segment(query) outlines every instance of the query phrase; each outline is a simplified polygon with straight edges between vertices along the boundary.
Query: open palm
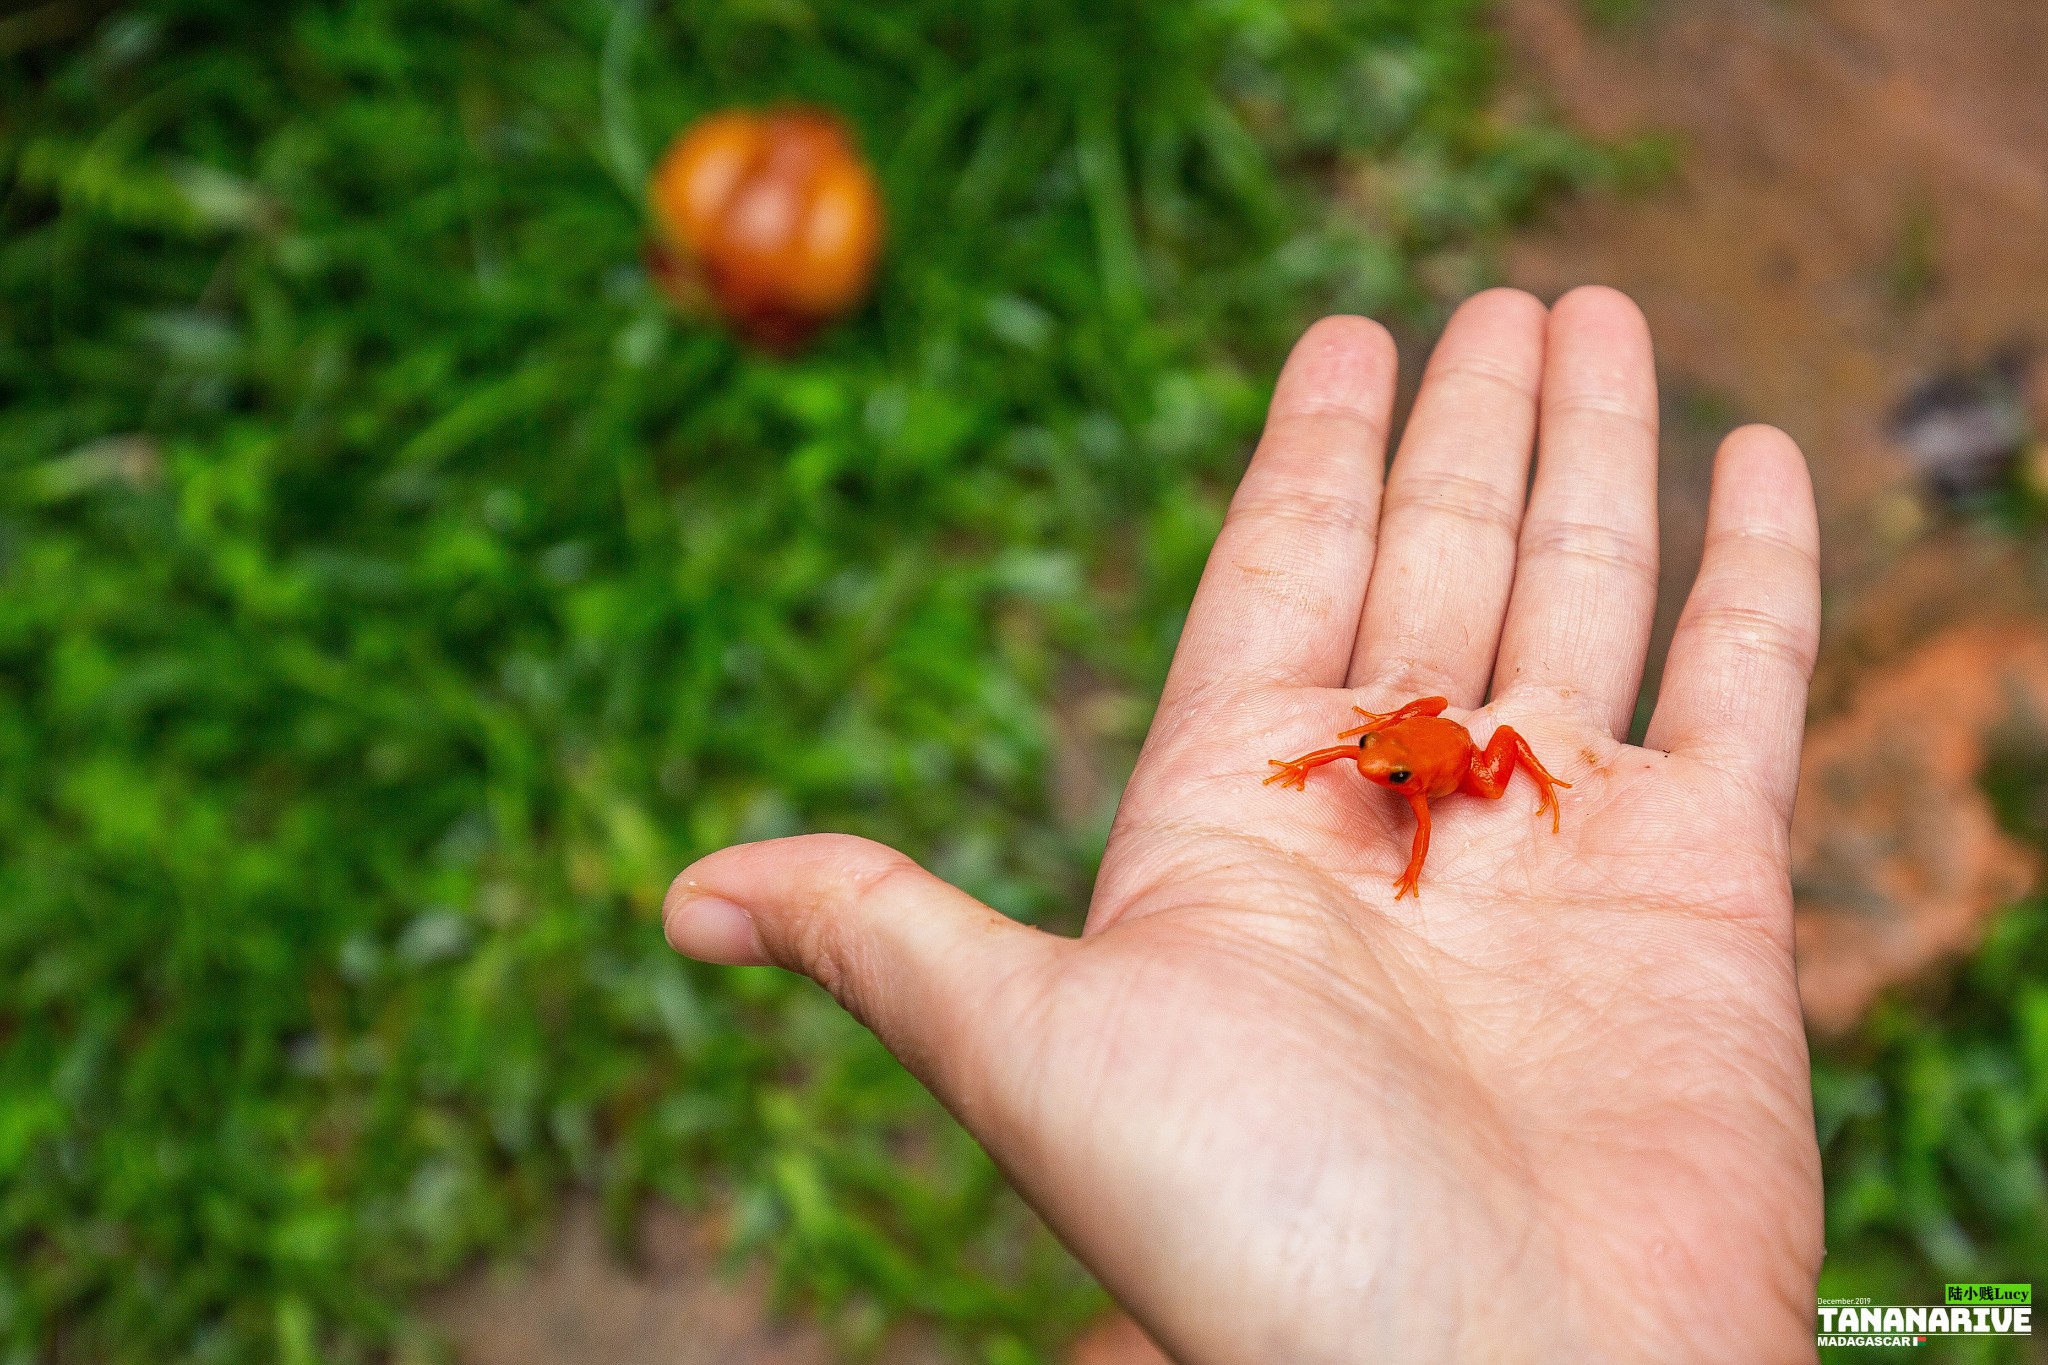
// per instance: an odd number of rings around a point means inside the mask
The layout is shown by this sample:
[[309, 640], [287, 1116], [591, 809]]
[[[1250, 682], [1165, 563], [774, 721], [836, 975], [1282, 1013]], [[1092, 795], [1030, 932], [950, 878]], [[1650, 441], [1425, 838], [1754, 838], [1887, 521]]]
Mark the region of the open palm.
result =
[[[669, 897], [670, 941], [712, 961], [775, 962], [812, 975], [871, 1026], [983, 1142], [1054, 1229], [1182, 1363], [1810, 1358], [1821, 1231], [1819, 1173], [1793, 967], [1787, 829], [1817, 616], [1814, 509], [1803, 461], [1779, 432], [1749, 427], [1729, 437], [1717, 461], [1704, 564], [1679, 627], [1645, 748], [1626, 745], [1656, 594], [1656, 396], [1647, 330], [1633, 304], [1609, 290], [1579, 290], [1548, 311], [1528, 295], [1494, 290], [1461, 308], [1434, 354], [1398, 457], [1381, 485], [1396, 363], [1385, 331], [1362, 319], [1326, 319], [1299, 342], [1199, 590], [1151, 733], [1119, 810], [1083, 937], [1069, 941], [1014, 924], [877, 844], [827, 834], [726, 849], [686, 870]], [[1417, 898], [1394, 898], [1414, 824], [1406, 805], [1340, 762], [1312, 773], [1303, 792], [1262, 785], [1269, 760], [1329, 744], [1358, 706], [1380, 711], [1439, 694], [1478, 740], [1511, 723], [1569, 789], [1556, 835], [1520, 773], [1500, 801], [1445, 797]]]

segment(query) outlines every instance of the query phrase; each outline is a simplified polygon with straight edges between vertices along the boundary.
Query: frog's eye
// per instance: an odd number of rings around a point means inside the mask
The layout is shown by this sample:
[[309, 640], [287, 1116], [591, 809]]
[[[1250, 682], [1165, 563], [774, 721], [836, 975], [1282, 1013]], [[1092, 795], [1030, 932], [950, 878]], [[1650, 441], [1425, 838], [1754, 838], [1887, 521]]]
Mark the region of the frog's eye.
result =
[[1389, 784], [1398, 786], [1407, 783], [1412, 775], [1410, 771], [1405, 769], [1395, 769], [1388, 774]]

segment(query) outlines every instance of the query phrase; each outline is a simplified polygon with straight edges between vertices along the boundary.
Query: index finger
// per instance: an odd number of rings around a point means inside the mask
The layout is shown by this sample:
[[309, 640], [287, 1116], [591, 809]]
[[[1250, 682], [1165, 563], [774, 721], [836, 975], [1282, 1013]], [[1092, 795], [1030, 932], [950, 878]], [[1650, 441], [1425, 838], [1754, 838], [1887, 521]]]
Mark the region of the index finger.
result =
[[1800, 450], [1784, 433], [1767, 426], [1750, 426], [1729, 435], [1716, 458], [1702, 565], [1675, 631], [1657, 703], [1645, 740], [1647, 747], [1689, 753], [1760, 785], [1783, 816], [1789, 817], [1796, 785], [1808, 690], [1819, 638], [1818, 527], [1810, 477]]
[[1363, 317], [1329, 317], [1317, 323], [1297, 342], [1276, 384], [1264, 432], [1235, 496], [1197, 589], [1162, 699], [1163, 709], [1220, 681], [1261, 681], [1284, 685], [1338, 687], [1343, 683], [1373, 557], [1396, 368], [1395, 347], [1385, 328]]

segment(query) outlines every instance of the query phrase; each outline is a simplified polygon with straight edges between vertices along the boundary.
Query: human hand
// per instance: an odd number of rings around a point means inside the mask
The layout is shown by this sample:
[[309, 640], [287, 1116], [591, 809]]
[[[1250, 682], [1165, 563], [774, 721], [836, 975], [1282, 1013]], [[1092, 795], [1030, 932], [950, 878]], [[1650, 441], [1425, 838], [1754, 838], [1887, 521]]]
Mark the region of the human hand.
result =
[[[1303, 336], [1278, 383], [1264, 434], [1204, 572], [1154, 724], [1119, 810], [1082, 938], [1065, 940], [1012, 922], [878, 844], [826, 834], [725, 849], [684, 871], [665, 907], [670, 943], [709, 961], [778, 963], [813, 977], [870, 1026], [975, 1134], [1056, 1232], [1182, 1365], [1389, 1360], [1811, 1360], [1822, 1227], [1819, 1166], [1793, 961], [1788, 826], [1818, 614], [1815, 513], [1805, 464], [1789, 439], [1768, 427], [1735, 431], [1716, 460], [1704, 561], [1673, 643], [1645, 748], [1623, 743], [1641, 679], [1656, 588], [1656, 396], [1647, 326], [1623, 295], [1586, 288], [1546, 309], [1529, 295], [1493, 290], [1464, 304], [1439, 342], [1382, 496], [1396, 357], [1384, 329], [1362, 319], [1328, 318]], [[1496, 801], [1445, 799], [1417, 899], [1394, 899], [1413, 824], [1406, 805], [1338, 763], [1295, 792], [1261, 784], [1269, 760], [1324, 743], [1354, 715], [1441, 693], [1478, 740], [1510, 722], [1570, 789], [1556, 836], [1523, 775]]]

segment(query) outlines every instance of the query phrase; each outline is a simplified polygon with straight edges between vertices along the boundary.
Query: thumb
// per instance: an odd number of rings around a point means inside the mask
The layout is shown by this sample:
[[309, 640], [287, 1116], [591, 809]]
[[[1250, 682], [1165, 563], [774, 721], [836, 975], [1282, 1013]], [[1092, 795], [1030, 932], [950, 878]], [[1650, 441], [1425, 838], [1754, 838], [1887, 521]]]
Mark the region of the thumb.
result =
[[663, 916], [666, 941], [681, 954], [713, 963], [782, 966], [812, 978], [871, 1030], [971, 1128], [974, 1083], [988, 1072], [982, 1040], [993, 1037], [992, 1022], [1017, 987], [1051, 962], [1062, 940], [1019, 924], [933, 875], [904, 855], [872, 841], [844, 835], [818, 834], [735, 846], [703, 858], [680, 873], [665, 898]]

